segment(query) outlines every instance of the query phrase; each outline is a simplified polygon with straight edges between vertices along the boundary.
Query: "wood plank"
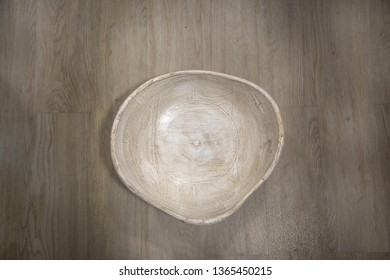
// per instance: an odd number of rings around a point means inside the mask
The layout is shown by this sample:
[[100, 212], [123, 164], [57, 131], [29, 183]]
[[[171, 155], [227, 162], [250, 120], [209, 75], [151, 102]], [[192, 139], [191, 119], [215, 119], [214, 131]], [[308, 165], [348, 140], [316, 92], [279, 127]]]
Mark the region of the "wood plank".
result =
[[36, 57], [37, 61], [36, 70], [36, 91], [34, 103], [34, 112], [89, 112], [91, 105], [91, 97], [93, 93], [93, 76], [92, 71], [93, 57], [90, 49], [94, 47], [91, 37], [96, 34], [92, 31], [94, 27], [91, 20], [91, 6], [94, 1], [68, 1], [58, 0], [52, 1], [40, 0], [37, 6], [37, 50]]
[[87, 129], [89, 125], [89, 114], [34, 114], [34, 137], [32, 149], [31, 176], [27, 182], [28, 186], [24, 191], [23, 197], [22, 220], [22, 226], [20, 233], [22, 246], [18, 257], [29, 259], [83, 259], [87, 257], [87, 218], [86, 214], [88, 174], [88, 152], [89, 139]]
[[110, 134], [113, 121], [119, 107], [131, 91], [148, 79], [147, 54], [146, 1], [98, 1], [94, 7], [94, 30], [97, 41], [95, 51], [96, 63], [94, 67], [96, 75], [96, 87], [91, 110], [92, 121], [89, 130], [91, 135], [90, 156], [91, 175], [89, 183], [88, 196], [88, 258], [97, 259], [125, 259], [148, 258], [148, 213], [150, 206], [128, 191], [120, 181], [113, 167], [110, 152]]
[[28, 157], [31, 140], [32, 106], [31, 106], [34, 87], [36, 40], [35, 34], [36, 20], [36, 1], [1, 1], [0, 6], [0, 124], [0, 230], [0, 259], [18, 259], [18, 251], [21, 246], [18, 235], [21, 224], [20, 207], [22, 203], [21, 195], [25, 188], [27, 180], [29, 164]]
[[308, 259], [329, 258], [334, 250], [333, 245], [334, 237], [328, 226], [328, 220], [326, 214], [326, 203], [324, 194], [323, 151], [321, 146], [320, 131], [318, 119], [318, 112], [316, 107], [281, 107], [285, 128], [285, 147], [279, 163], [276, 169], [264, 186], [267, 204], [266, 209], [267, 214], [266, 229], [268, 245], [267, 251], [255, 251], [250, 253], [254, 255], [266, 253], [270, 256], [292, 259]]
[[388, 251], [388, 224], [382, 222], [383, 214], [388, 208], [389, 202], [380, 197], [385, 192], [383, 182], [374, 183], [376, 163], [370, 159], [376, 144], [372, 136], [378, 133], [375, 120], [371, 117], [375, 112], [372, 102], [372, 98], [377, 92], [371, 92], [367, 78], [367, 62], [364, 58], [365, 24], [365, 9], [361, 2], [356, 2], [356, 5], [348, 5], [343, 2], [336, 2], [326, 6], [312, 6], [319, 16], [311, 23], [314, 29], [323, 30], [324, 37], [315, 38], [316, 53], [321, 57], [319, 61], [323, 68], [317, 75], [317, 102], [319, 110], [319, 124], [324, 154], [324, 174], [325, 182], [324, 187], [328, 217], [335, 240], [334, 248], [336, 252], [342, 252]]

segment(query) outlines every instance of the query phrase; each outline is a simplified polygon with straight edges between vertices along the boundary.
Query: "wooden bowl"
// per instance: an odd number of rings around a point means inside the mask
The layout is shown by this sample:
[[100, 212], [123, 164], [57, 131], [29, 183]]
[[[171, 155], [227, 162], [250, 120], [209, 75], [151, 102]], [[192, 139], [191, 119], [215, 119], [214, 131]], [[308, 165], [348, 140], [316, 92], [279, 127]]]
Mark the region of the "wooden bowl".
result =
[[111, 154], [116, 171], [123, 182], [129, 189], [149, 203], [183, 221], [196, 224], [207, 224], [217, 222], [232, 214], [264, 181], [268, 177], [278, 161], [283, 145], [283, 127], [280, 112], [274, 100], [260, 87], [246, 80], [220, 73], [205, 71], [184, 71], [166, 74], [147, 81], [133, 92], [124, 102], [120, 108], [114, 121], [111, 136]]

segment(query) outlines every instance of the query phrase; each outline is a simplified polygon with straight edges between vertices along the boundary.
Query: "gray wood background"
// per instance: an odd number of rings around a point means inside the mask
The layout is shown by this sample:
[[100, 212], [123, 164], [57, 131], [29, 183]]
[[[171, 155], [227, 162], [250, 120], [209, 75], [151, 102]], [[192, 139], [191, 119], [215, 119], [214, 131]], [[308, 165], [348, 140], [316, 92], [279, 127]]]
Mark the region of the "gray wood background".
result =
[[[221, 259], [274, 258], [279, 259], [390, 258], [390, 1], [383, 0], [275, 1], [76, 1], [2, 1], [0, 5], [0, 259], [184, 259]], [[280, 161], [268, 181], [231, 217], [220, 223], [207, 226], [197, 226], [185, 224], [150, 206], [126, 190], [120, 182], [111, 163], [109, 138], [112, 121], [119, 106], [129, 93], [148, 79], [164, 73], [188, 69], [212, 70], [242, 77], [258, 84], [267, 90], [280, 106], [285, 124], [285, 147]]]

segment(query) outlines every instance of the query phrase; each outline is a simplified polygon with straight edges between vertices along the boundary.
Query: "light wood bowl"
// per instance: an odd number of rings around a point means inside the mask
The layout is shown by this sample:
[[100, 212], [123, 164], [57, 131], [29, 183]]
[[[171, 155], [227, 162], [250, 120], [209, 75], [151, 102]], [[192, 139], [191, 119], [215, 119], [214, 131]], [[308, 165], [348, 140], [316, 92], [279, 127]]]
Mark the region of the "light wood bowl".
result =
[[166, 74], [147, 81], [133, 92], [124, 102], [120, 108], [114, 121], [111, 136], [111, 154], [116, 171], [123, 182], [131, 191], [156, 207], [185, 222], [197, 224], [207, 224], [217, 222], [232, 214], [264, 181], [270, 174], [279, 159], [283, 144], [283, 125], [279, 110], [274, 100], [260, 87], [246, 80], [220, 73], [205, 71], [184, 71]]

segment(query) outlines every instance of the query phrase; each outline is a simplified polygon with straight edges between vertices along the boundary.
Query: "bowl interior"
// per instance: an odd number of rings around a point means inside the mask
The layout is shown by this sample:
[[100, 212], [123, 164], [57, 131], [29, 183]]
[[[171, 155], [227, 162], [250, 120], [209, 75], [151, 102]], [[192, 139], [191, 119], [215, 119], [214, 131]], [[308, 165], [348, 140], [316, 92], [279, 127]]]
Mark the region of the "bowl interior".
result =
[[184, 221], [198, 223], [205, 223], [217, 220], [232, 212], [255, 190], [268, 175], [274, 165], [275, 157], [280, 153], [281, 131], [281, 124], [271, 100], [258, 88], [250, 84], [223, 76], [198, 73], [185, 73], [168, 76], [146, 83], [135, 91], [122, 105], [115, 122], [112, 136], [113, 156], [115, 166], [122, 180], [130, 189], [150, 203]]

